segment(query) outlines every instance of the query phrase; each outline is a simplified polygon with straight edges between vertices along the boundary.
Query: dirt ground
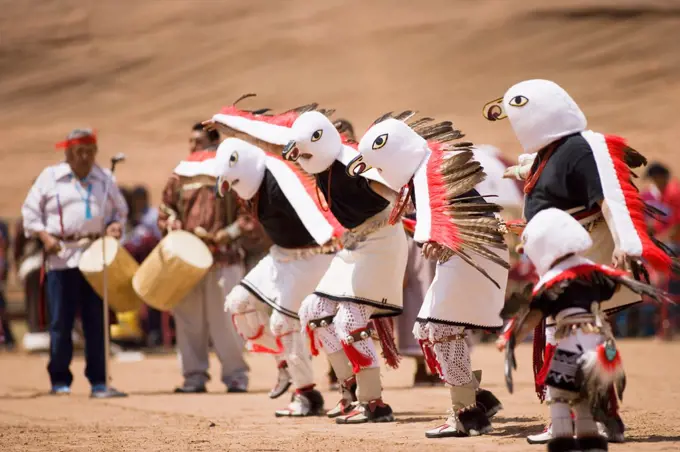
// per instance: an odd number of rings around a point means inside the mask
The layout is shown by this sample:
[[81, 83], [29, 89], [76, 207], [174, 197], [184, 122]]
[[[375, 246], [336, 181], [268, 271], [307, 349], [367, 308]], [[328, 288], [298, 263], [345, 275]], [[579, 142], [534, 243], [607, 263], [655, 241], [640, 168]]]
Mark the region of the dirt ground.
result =
[[[210, 382], [208, 395], [173, 395], [170, 390], [180, 382], [175, 356], [151, 356], [139, 362], [112, 362], [115, 387], [130, 392], [130, 398], [113, 400], [90, 400], [87, 395], [88, 387], [82, 376], [83, 361], [78, 357], [73, 366], [76, 379], [71, 397], [47, 396], [46, 356], [0, 355], [0, 442], [2, 451], [93, 451], [247, 451], [411, 451], [426, 447], [430, 451], [449, 451], [461, 446], [473, 452], [545, 450], [540, 446], [528, 446], [525, 435], [541, 431], [548, 410], [537, 402], [531, 381], [530, 345], [522, 345], [518, 353], [519, 370], [516, 374], [516, 394], [508, 395], [503, 382], [501, 355], [489, 346], [480, 346], [473, 351], [474, 366], [483, 369], [483, 386], [495, 392], [506, 406], [493, 420], [494, 430], [490, 435], [476, 438], [429, 440], [424, 437], [424, 431], [442, 421], [447, 407], [447, 391], [443, 388], [410, 388], [413, 361], [406, 359], [399, 370], [384, 371], [385, 398], [395, 410], [397, 421], [391, 424], [351, 426], [340, 426], [325, 418], [275, 419], [273, 411], [285, 404], [285, 397], [272, 401], [265, 394], [274, 380], [274, 365], [270, 358], [251, 356], [251, 394], [226, 394], [219, 381]], [[676, 451], [680, 446], [680, 364], [675, 360], [680, 354], [680, 343], [662, 343], [654, 341], [621, 341], [629, 384], [621, 411], [628, 428], [628, 443], [611, 447], [612, 451]], [[315, 367], [320, 382], [325, 369], [323, 359], [315, 359]], [[336, 394], [324, 391], [327, 407], [336, 401]], [[218, 369], [218, 361], [212, 361], [213, 369]]]
[[53, 148], [72, 128], [90, 125], [99, 131], [102, 165], [117, 152], [126, 152], [128, 161], [118, 169], [118, 179], [125, 184], [144, 182], [151, 187], [155, 202], [170, 171], [186, 153], [188, 129], [195, 121], [208, 118], [245, 92], [259, 93], [246, 107], [270, 107], [278, 111], [316, 101], [354, 122], [358, 135], [383, 112], [414, 108], [424, 115], [453, 120], [473, 142], [494, 144], [510, 156], [521, 151], [508, 122], [489, 123], [480, 116], [484, 104], [501, 96], [513, 84], [527, 78], [551, 78], [564, 86], [582, 106], [594, 131], [621, 134], [649, 158], [660, 159], [679, 171], [677, 106], [680, 102], [680, 51], [680, 10], [676, 0], [323, 0], [280, 0], [274, 5], [269, 0], [158, 0], [154, 1], [88, 0], [0, 0], [0, 205], [0, 216], [16, 217], [29, 186], [42, 168], [62, 158]]

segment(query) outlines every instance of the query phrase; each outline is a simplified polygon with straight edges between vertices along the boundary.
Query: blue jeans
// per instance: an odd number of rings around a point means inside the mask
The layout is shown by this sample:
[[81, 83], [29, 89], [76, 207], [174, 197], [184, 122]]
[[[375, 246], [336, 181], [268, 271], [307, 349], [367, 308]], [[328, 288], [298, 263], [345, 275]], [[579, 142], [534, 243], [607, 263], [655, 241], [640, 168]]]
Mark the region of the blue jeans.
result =
[[73, 377], [69, 369], [73, 354], [72, 330], [77, 311], [80, 311], [85, 342], [85, 355], [86, 363], [85, 374], [91, 385], [106, 384], [103, 315], [103, 302], [85, 279], [78, 269], [50, 270], [46, 276], [49, 313], [50, 317], [50, 361], [47, 367], [52, 385], [71, 385]]

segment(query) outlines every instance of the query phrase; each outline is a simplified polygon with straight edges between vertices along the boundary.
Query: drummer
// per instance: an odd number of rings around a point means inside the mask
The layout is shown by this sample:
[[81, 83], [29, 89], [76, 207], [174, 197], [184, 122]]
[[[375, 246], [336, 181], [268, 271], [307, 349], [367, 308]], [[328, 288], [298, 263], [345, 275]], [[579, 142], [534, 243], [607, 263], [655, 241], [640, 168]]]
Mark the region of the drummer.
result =
[[[248, 367], [243, 356], [243, 343], [223, 308], [225, 296], [244, 277], [244, 254], [236, 239], [243, 234], [237, 216], [237, 202], [232, 196], [221, 202], [217, 200], [214, 185], [191, 182], [182, 185], [179, 174], [173, 173], [164, 187], [157, 225], [164, 233], [171, 229], [182, 229], [193, 233], [204, 239], [213, 253], [215, 265], [197, 286], [172, 311], [177, 331], [177, 344], [184, 380], [183, 384], [175, 389], [175, 393], [206, 393], [206, 384], [209, 379], [209, 344], [211, 341], [222, 366], [221, 378], [228, 392], [246, 392], [248, 385]], [[201, 161], [215, 156], [215, 151], [220, 142], [218, 131], [205, 131], [200, 122], [192, 128], [189, 141], [189, 154], [186, 161]]]
[[[46, 255], [46, 278], [50, 324], [50, 360], [48, 366], [52, 394], [69, 394], [73, 377], [69, 369], [73, 353], [72, 332], [76, 311], [80, 312], [86, 346], [85, 358], [86, 364], [85, 374], [91, 385], [91, 396], [97, 398], [121, 396], [121, 393], [107, 387], [105, 364], [104, 314], [102, 301], [78, 270], [80, 256], [90, 243], [99, 237], [104, 227], [107, 235], [119, 238], [128, 212], [128, 208], [117, 187], [110, 172], [96, 165], [97, 143], [95, 134], [89, 129], [75, 129], [56, 147], [65, 151], [65, 161], [45, 168], [33, 184], [22, 206], [23, 225], [26, 237], [37, 237], [42, 242]], [[108, 199], [104, 199], [107, 184], [110, 184]]]

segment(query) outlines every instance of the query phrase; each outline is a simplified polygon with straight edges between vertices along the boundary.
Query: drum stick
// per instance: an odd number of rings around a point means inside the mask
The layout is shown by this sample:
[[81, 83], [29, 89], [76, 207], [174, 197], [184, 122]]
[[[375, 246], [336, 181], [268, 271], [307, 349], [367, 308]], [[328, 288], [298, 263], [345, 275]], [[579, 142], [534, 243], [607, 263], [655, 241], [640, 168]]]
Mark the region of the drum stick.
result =
[[[110, 327], [108, 295], [108, 274], [106, 262], [106, 244], [105, 239], [107, 226], [105, 221], [102, 222], [102, 249], [103, 271], [103, 315], [104, 328], [105, 368], [105, 380], [108, 388], [110, 381], [109, 366], [110, 356]], [[107, 179], [101, 211], [103, 215], [105, 214], [106, 204], [108, 200], [108, 194], [112, 183], [116, 165], [126, 159], [124, 153], [117, 153], [111, 160], [111, 177]]]

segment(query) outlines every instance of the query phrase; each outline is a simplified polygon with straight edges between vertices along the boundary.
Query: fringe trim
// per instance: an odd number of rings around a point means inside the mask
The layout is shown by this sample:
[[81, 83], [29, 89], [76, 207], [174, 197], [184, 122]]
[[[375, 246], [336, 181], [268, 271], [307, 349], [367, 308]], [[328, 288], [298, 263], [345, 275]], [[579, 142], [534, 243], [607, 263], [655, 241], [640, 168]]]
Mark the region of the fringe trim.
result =
[[381, 318], [372, 320], [378, 335], [382, 350], [382, 355], [387, 365], [396, 370], [399, 366], [400, 360], [400, 356], [395, 342], [393, 322], [391, 318]]

